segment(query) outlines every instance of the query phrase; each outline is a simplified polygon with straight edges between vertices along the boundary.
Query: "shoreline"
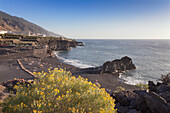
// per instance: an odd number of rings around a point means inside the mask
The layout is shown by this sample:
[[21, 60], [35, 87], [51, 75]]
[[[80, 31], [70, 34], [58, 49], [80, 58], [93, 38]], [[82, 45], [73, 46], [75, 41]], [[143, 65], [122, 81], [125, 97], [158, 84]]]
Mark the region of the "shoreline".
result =
[[80, 61], [79, 62], [75, 60], [71, 59], [64, 58], [59, 56], [59, 52], [63, 52], [61, 51], [54, 51], [55, 58], [56, 56], [60, 61], [61, 62], [66, 64], [71, 65], [78, 68], [82, 69], [93, 68], [97, 68], [97, 66], [95, 66], [83, 63]]
[[[65, 63], [61, 63], [57, 57], [52, 57], [47, 54], [45, 56], [41, 56], [37, 57], [38, 55], [32, 54], [28, 52], [28, 54], [24, 54], [23, 56], [17, 56], [17, 55], [11, 58], [9, 54], [6, 60], [1, 60], [0, 58], [0, 77], [5, 81], [0, 80], [0, 82], [9, 81], [10, 82], [0, 83], [0, 89], [1, 99], [3, 102], [6, 97], [10, 96], [9, 91], [14, 91], [12, 87], [16, 85], [17, 82], [23, 83], [21, 82], [25, 81], [25, 83], [29, 83], [30, 79], [32, 81], [35, 77], [27, 73], [19, 67], [17, 60], [19, 59], [22, 64], [21, 68], [22, 67], [23, 67], [31, 72], [40, 72], [45, 71], [43, 72], [48, 72], [48, 68], [54, 69], [55, 68], [61, 68], [72, 73], [72, 76], [78, 77], [80, 76], [97, 85], [99, 83], [101, 87], [99, 88], [105, 88], [105, 90], [109, 95], [111, 97], [116, 100], [115, 103], [115, 109], [116, 107], [118, 113], [124, 113], [133, 111], [134, 112], [146, 113], [148, 111], [152, 111], [148, 113], [154, 113], [158, 111], [162, 111], [160, 113], [164, 112], [165, 111], [169, 112], [170, 111], [169, 106], [169, 85], [166, 83], [159, 83], [155, 84], [151, 81], [149, 81], [148, 88], [149, 89], [142, 89], [142, 86], [136, 86], [127, 84], [121, 81], [117, 75], [110, 74], [106, 73], [102, 74], [98, 74], [88, 73], [88, 71], [73, 66]], [[159, 108], [159, 107], [162, 109], [156, 109], [155, 111], [155, 108]], [[7, 71], [2, 70], [6, 68]], [[18, 78], [19, 79], [14, 79], [14, 78]]]
[[66, 69], [66, 70], [71, 72], [73, 76], [77, 77], [80, 76], [84, 78], [86, 78], [93, 83], [95, 83], [97, 80], [101, 87], [107, 89], [105, 90], [110, 90], [109, 94], [110, 93], [114, 91], [116, 87], [120, 87], [119, 86], [124, 88], [127, 90], [132, 90], [139, 89], [139, 88], [133, 85], [126, 84], [119, 80], [119, 77], [114, 75], [105, 73], [106, 74], [94, 74], [86, 72], [84, 69], [78, 68], [72, 65], [61, 62], [56, 56], [54, 57], [49, 57], [48, 55], [42, 56], [37, 57], [33, 55], [31, 51], [26, 51], [27, 54], [24, 54], [20, 55], [20, 53], [15, 53], [19, 55], [6, 55], [5, 60], [1, 58], [4, 56], [0, 56], [0, 77], [1, 78], [0, 82], [5, 82], [9, 80], [13, 80], [15, 78], [24, 79], [28, 80], [29, 79], [34, 79], [32, 76], [25, 72], [20, 68], [18, 62], [17, 64], [17, 59], [20, 59], [21, 62], [26, 69], [32, 72], [41, 72], [43, 71], [48, 72], [48, 68], [54, 69], [55, 68], [61, 68]]

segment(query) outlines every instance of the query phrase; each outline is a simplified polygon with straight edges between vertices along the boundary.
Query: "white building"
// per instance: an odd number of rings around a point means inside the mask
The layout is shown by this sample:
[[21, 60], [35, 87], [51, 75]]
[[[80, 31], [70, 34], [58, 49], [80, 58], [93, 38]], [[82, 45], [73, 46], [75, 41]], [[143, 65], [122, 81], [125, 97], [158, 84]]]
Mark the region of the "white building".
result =
[[28, 32], [28, 36], [37, 36], [42, 37], [46, 37], [46, 35], [45, 34], [37, 33]]
[[45, 37], [47, 36], [43, 34], [42, 34], [40, 34], [36, 36]]
[[16, 34], [16, 31], [8, 31], [0, 30], [0, 34]]
[[37, 33], [36, 32], [36, 36], [45, 37], [47, 36], [45, 34]]
[[9, 32], [7, 31], [0, 30], [0, 34], [4, 34]]

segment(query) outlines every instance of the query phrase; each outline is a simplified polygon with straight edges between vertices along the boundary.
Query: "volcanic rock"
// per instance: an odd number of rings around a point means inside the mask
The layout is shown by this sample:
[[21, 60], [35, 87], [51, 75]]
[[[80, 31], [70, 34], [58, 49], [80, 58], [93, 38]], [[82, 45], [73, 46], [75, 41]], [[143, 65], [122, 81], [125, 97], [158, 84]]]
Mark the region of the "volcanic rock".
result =
[[28, 84], [31, 85], [28, 81], [26, 81], [23, 79], [13, 79], [15, 80], [6, 81], [8, 82], [3, 82], [2, 85], [6, 87], [6, 92], [14, 91], [12, 92], [17, 93], [15, 92], [18, 90], [14, 89], [14, 86], [19, 84], [22, 85], [26, 85], [27, 87]]
[[119, 92], [114, 94], [114, 95], [116, 102], [117, 102], [121, 105], [126, 106], [131, 106], [129, 105], [133, 104], [134, 101], [136, 101], [134, 100], [138, 98], [138, 95], [135, 93], [131, 91], [121, 91]]
[[150, 94], [145, 96], [146, 100], [146, 103], [152, 113], [170, 113], [170, 104], [166, 102], [167, 101], [160, 96], [154, 92], [150, 92]]
[[120, 59], [113, 60], [112, 62], [108, 61], [103, 64], [102, 69], [102, 73], [112, 73], [121, 72], [129, 70], [136, 69], [135, 65], [132, 63], [132, 59], [126, 56]]
[[168, 91], [158, 94], [165, 99], [169, 104], [170, 102], [170, 91]]
[[165, 91], [170, 91], [170, 85], [160, 84], [162, 85], [160, 85], [156, 88], [156, 92], [158, 93], [167, 92]]

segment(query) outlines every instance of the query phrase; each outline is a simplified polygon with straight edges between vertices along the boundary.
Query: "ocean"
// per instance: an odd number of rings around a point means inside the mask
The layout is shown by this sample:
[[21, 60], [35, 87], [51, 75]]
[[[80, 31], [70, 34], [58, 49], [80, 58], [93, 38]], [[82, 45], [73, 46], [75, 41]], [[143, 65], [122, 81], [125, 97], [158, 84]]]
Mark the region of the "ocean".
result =
[[62, 62], [64, 62], [73, 65], [77, 67], [84, 68], [99, 66], [103, 65], [106, 61], [111, 61], [117, 59], [119, 59], [125, 56], [126, 56], [130, 57], [137, 68], [136, 70], [128, 71], [125, 73], [121, 73], [119, 76], [120, 78], [125, 80], [125, 83], [131, 84], [135, 85], [140, 83], [147, 84], [149, 80], [151, 80], [155, 82], [163, 75], [170, 73], [170, 40], [95, 40], [89, 39], [91, 40], [77, 40], [79, 41], [83, 41], [85, 45], [86, 46], [82, 47], [72, 48], [72, 50], [67, 52], [56, 52], [56, 54]]

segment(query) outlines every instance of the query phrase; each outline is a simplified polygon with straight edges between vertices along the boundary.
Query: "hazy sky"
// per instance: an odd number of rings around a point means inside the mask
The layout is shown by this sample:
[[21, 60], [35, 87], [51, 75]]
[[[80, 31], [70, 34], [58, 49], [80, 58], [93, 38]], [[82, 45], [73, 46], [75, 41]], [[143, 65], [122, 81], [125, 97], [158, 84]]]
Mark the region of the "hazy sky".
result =
[[10, 14], [14, 16], [18, 16], [41, 26], [48, 30], [62, 35], [67, 37], [76, 38], [82, 38], [87, 39], [91, 38], [106, 39], [148, 39], [152, 38], [157, 39], [170, 39], [170, 0], [0, 0], [0, 10]]

